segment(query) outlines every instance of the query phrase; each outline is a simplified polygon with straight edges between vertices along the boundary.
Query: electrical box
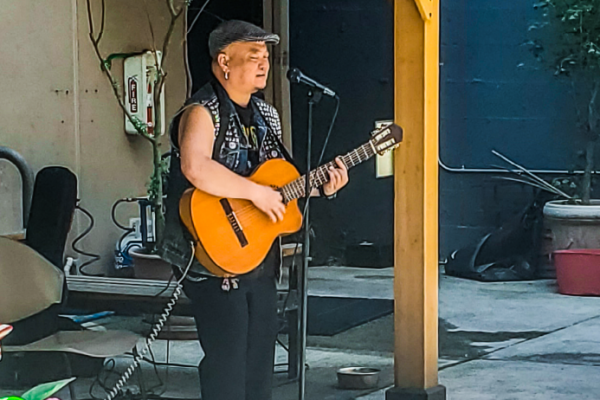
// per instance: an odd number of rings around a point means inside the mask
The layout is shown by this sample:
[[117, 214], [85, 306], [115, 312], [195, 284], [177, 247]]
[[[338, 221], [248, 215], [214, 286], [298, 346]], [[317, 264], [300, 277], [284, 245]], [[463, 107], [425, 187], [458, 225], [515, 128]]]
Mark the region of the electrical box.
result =
[[[394, 172], [394, 151], [389, 151], [382, 155], [376, 155], [376, 177], [379, 178], [393, 176]], [[375, 121], [375, 130], [380, 129], [394, 122], [391, 120], [384, 121]]]
[[[156, 51], [156, 57], [153, 51], [148, 51], [144, 53], [129, 57], [124, 60], [124, 64], [125, 106], [130, 114], [137, 118], [143, 123], [147, 124], [148, 133], [154, 134], [155, 124], [155, 107], [153, 95], [157, 77], [156, 62], [156, 58], [160, 61], [162, 55], [160, 51]], [[161, 134], [165, 134], [165, 115], [164, 84], [160, 96]], [[125, 116], [125, 129], [127, 134], [139, 134], [127, 116]]]

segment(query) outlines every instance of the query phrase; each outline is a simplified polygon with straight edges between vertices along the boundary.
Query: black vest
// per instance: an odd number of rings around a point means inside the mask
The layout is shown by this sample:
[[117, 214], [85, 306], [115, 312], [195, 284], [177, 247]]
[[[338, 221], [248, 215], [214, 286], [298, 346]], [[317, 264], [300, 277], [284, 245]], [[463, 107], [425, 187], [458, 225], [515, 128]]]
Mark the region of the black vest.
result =
[[[183, 192], [192, 186], [182, 173], [178, 141], [179, 123], [183, 111], [192, 105], [202, 105], [210, 111], [215, 129], [215, 141], [213, 151], [213, 159], [242, 176], [248, 176], [257, 165], [248, 165], [247, 151], [242, 145], [243, 135], [240, 121], [234, 107], [225, 90], [217, 81], [213, 80], [196, 92], [175, 115], [170, 125], [169, 132], [171, 143], [171, 153], [166, 195], [165, 229], [157, 249], [162, 259], [184, 270], [192, 256], [191, 243], [193, 239], [179, 218], [179, 202]], [[274, 158], [290, 158], [281, 141], [281, 128], [279, 116], [275, 108], [253, 95], [249, 106], [253, 108], [253, 119], [257, 125], [257, 129], [262, 129], [258, 163]], [[199, 276], [213, 276], [195, 259], [190, 270], [190, 277]], [[275, 245], [277, 264], [281, 263], [279, 240]], [[267, 259], [272, 259], [272, 251]]]

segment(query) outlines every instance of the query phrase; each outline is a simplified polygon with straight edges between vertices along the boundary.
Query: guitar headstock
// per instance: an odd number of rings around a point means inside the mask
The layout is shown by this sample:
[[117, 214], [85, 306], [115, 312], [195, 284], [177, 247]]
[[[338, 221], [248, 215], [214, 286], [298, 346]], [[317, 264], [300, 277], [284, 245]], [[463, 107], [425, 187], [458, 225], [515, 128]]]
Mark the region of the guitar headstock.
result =
[[379, 155], [383, 155], [384, 153], [393, 149], [399, 145], [402, 141], [403, 137], [403, 129], [399, 126], [393, 123], [391, 123], [373, 132], [370, 141]]

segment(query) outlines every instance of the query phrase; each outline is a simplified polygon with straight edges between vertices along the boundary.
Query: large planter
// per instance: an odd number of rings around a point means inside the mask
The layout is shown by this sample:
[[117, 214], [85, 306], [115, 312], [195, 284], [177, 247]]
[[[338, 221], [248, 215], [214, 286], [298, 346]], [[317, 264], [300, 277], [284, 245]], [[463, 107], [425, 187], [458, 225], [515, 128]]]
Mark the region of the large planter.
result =
[[132, 258], [135, 278], [141, 279], [158, 280], [170, 280], [172, 273], [172, 269], [171, 264], [163, 260], [157, 254], [148, 254], [144, 249], [138, 248], [133, 248], [129, 250], [129, 254]]
[[592, 200], [592, 205], [573, 205], [561, 200], [548, 202], [545, 206], [543, 211], [546, 225], [551, 231], [552, 244], [553, 250], [574, 249], [600, 249], [600, 200]]
[[[600, 249], [600, 200], [592, 200], [592, 205], [580, 205], [568, 204], [564, 200], [548, 202], [545, 206], [543, 211], [544, 215], [544, 223], [550, 242], [546, 251], [550, 254], [556, 251], [569, 249], [573, 250], [578, 249]], [[552, 273], [556, 276], [554, 269], [554, 263], [550, 262]]]

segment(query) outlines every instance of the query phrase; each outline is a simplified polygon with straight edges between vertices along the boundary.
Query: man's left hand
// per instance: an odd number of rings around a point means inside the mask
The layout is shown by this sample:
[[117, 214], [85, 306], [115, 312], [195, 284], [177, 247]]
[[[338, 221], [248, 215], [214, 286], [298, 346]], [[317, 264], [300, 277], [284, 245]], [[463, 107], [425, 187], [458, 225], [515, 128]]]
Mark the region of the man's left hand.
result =
[[348, 183], [348, 172], [347, 168], [339, 157], [335, 159], [338, 168], [330, 167], [329, 172], [329, 181], [323, 185], [323, 191], [328, 197], [333, 195]]

